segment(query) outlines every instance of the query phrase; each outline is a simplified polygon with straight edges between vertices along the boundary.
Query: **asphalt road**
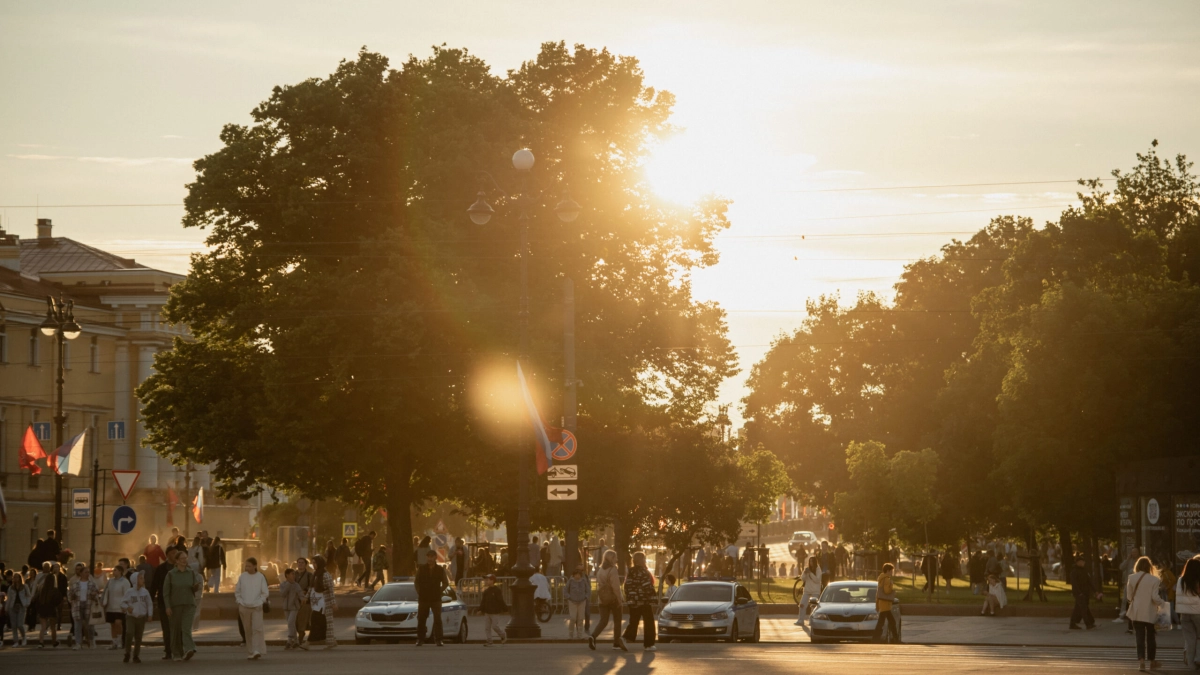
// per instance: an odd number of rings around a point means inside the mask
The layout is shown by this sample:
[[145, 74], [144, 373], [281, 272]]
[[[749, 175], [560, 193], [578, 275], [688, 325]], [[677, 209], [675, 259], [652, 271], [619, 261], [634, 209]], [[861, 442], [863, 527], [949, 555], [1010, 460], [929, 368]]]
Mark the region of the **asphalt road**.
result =
[[[274, 651], [260, 661], [246, 661], [244, 649], [229, 647], [202, 649], [193, 661], [180, 663], [160, 661], [161, 651], [150, 649], [143, 664], [122, 664], [119, 651], [8, 649], [0, 652], [0, 672], [27, 675], [42, 673], [84, 673], [88, 674], [197, 671], [227, 674], [253, 673], [257, 675], [325, 675], [341, 671], [359, 673], [425, 672], [436, 673], [484, 673], [488, 675], [527, 675], [545, 673], [573, 675], [693, 675], [743, 673], [768, 675], [825, 674], [836, 670], [858, 674], [959, 673], [1033, 672], [1137, 673], [1137, 664], [1130, 649], [1102, 648], [1035, 648], [898, 645], [661, 645], [657, 653], [648, 653], [632, 645], [629, 653], [614, 652], [609, 644], [592, 653], [584, 645], [545, 644], [484, 647], [477, 645], [449, 645], [443, 648], [403, 646], [338, 647], [334, 650], [286, 653]], [[1184, 672], [1178, 650], [1162, 655], [1166, 671]]]

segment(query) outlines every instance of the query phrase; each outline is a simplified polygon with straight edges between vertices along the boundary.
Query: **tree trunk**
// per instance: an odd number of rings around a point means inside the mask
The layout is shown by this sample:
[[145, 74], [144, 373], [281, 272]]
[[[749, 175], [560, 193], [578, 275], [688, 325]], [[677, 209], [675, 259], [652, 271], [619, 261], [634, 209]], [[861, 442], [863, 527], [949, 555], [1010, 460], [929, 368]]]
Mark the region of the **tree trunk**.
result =
[[623, 520], [618, 518], [613, 520], [614, 538], [614, 548], [617, 552], [618, 558], [618, 567], [622, 577], [626, 574], [629, 564], [629, 552], [632, 533], [631, 528], [627, 526]]
[[1059, 540], [1059, 544], [1062, 550], [1060, 561], [1061, 570], [1060, 575], [1064, 580], [1068, 577], [1070, 565], [1073, 565], [1073, 547], [1069, 530], [1061, 525], [1056, 525], [1055, 528], [1058, 534]]
[[396, 576], [412, 576], [416, 573], [413, 558], [411, 513], [412, 499], [412, 492], [410, 484], [410, 473], [403, 470], [403, 466], [387, 479], [387, 493], [385, 498], [388, 515], [388, 530], [391, 540], [392, 558], [391, 575]]

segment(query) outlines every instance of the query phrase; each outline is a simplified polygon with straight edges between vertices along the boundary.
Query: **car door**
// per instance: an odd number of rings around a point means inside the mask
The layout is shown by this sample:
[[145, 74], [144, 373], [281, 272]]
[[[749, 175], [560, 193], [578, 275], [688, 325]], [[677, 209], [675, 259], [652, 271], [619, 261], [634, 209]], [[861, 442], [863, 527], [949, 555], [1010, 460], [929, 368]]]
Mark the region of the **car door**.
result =
[[442, 604], [442, 612], [443, 630], [444, 634], [449, 635], [456, 634], [458, 629], [460, 617], [458, 610], [458, 604], [456, 594], [453, 588], [447, 588], [444, 592], [443, 596], [449, 599]]
[[749, 591], [740, 584], [736, 586], [735, 592], [734, 609], [738, 624], [739, 634], [744, 636], [753, 635], [754, 625], [757, 616], [757, 607]]

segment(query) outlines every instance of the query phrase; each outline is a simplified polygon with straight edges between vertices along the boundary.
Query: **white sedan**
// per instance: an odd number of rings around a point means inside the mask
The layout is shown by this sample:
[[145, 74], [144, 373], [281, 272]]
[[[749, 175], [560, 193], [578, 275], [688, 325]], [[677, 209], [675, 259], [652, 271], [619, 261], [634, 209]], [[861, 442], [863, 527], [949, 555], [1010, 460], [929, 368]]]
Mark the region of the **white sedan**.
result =
[[682, 584], [658, 617], [658, 638], [665, 642], [676, 640], [713, 640], [759, 642], [760, 628], [757, 605], [746, 588], [734, 582], [716, 581], [698, 581]]
[[[369, 644], [372, 639], [382, 639], [391, 642], [397, 642], [402, 638], [415, 638], [417, 634], [417, 620], [418, 602], [415, 587], [412, 582], [395, 582], [386, 584], [371, 596], [364, 597], [365, 606], [355, 615], [355, 644]], [[444, 637], [447, 641], [462, 643], [466, 641], [468, 636], [467, 609], [465, 604], [457, 597], [453, 588], [448, 588], [442, 598], [442, 628]], [[425, 631], [428, 640], [432, 634], [432, 616], [431, 612]]]

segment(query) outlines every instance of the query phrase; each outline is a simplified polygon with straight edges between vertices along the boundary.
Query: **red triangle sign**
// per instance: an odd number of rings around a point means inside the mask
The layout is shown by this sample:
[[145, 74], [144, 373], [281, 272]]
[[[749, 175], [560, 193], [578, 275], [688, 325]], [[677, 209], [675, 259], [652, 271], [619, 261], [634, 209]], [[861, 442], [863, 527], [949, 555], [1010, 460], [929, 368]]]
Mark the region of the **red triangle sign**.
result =
[[123, 499], [127, 499], [138, 479], [140, 475], [140, 471], [134, 470], [112, 470], [113, 476], [118, 488], [123, 495]]

